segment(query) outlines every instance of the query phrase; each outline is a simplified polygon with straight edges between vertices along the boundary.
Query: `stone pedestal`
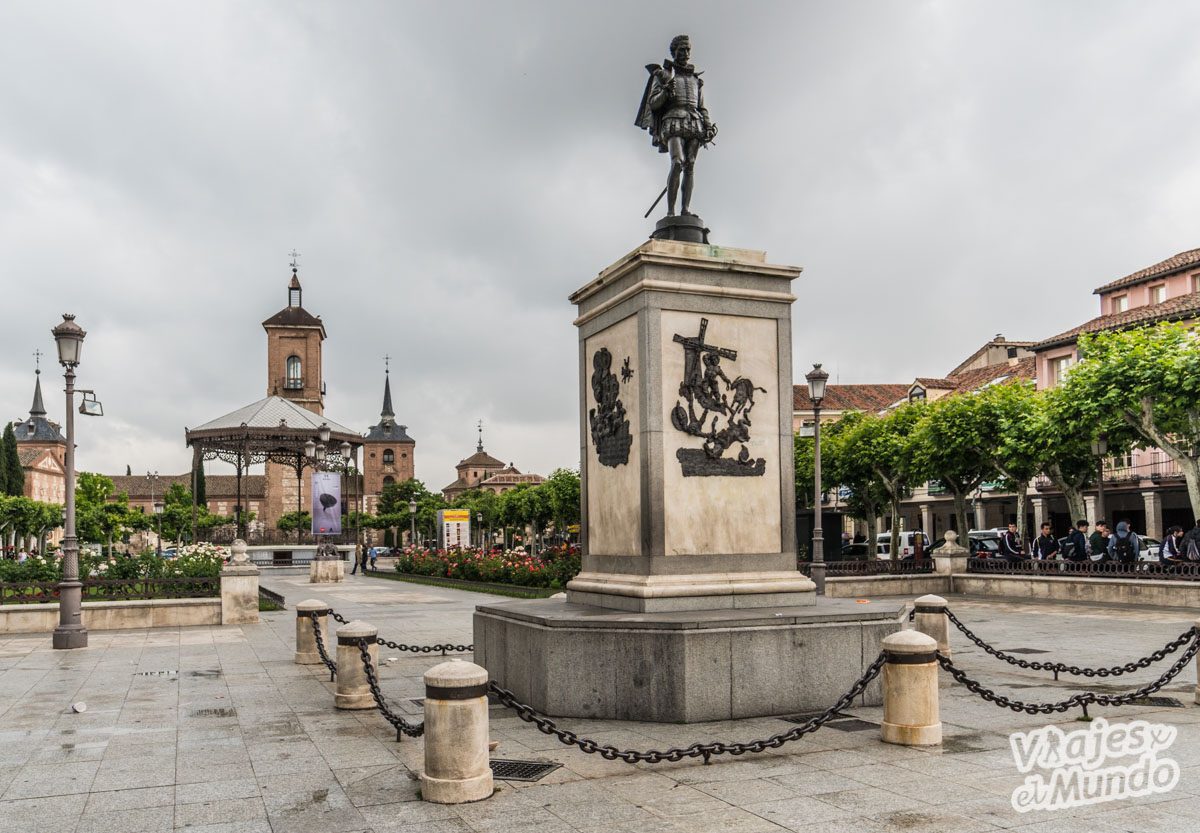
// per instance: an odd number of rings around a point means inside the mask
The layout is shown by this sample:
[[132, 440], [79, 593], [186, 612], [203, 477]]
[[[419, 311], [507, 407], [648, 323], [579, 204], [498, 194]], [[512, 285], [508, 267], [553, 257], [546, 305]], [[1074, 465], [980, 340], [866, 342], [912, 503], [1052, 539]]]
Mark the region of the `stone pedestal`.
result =
[[583, 572], [566, 588], [571, 602], [637, 612], [746, 608], [813, 604], [815, 585], [796, 569], [791, 416], [791, 282], [800, 274], [799, 268], [768, 264], [762, 252], [651, 239], [575, 293], [580, 344]]
[[[578, 307], [581, 430], [583, 567], [563, 598], [481, 605], [475, 614], [475, 659], [518, 698], [551, 715], [677, 722], [714, 720], [824, 709], [844, 693], [877, 656], [882, 637], [899, 629], [900, 604], [816, 599], [814, 583], [797, 570], [792, 422], [791, 285], [800, 268], [768, 264], [764, 253], [675, 240], [652, 239], [617, 261], [570, 297]], [[872, 687], [863, 701], [879, 703], [878, 688]]]
[[221, 624], [238, 624], [257, 623], [259, 619], [259, 569], [250, 563], [245, 542], [236, 538], [231, 547], [231, 559], [227, 566], [222, 569], [220, 576], [221, 600]]
[[317, 557], [310, 562], [310, 583], [331, 583], [344, 581], [345, 562], [340, 559]]
[[934, 562], [935, 573], [939, 575], [951, 575], [965, 573], [968, 567], [969, 549], [958, 544], [958, 536], [955, 531], [950, 530], [945, 533], [945, 543], [931, 554]]

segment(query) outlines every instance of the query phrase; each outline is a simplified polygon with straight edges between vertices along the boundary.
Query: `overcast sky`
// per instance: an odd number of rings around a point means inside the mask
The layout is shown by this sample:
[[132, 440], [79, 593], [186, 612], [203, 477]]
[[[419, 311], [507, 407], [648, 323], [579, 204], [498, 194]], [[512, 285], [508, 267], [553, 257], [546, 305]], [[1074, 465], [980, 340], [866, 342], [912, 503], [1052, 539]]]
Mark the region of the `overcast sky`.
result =
[[[327, 416], [361, 430], [379, 419], [384, 354], [391, 354], [396, 413], [417, 441], [417, 476], [436, 489], [454, 480], [453, 464], [474, 450], [476, 419], [484, 419], [487, 450], [529, 472], [578, 465], [576, 337], [568, 294], [647, 237], [653, 222], [641, 217], [665, 181], [666, 163], [632, 122], [649, 63], [663, 60], [671, 36], [688, 31], [720, 138], [699, 160], [694, 204], [719, 244], [766, 250], [769, 260], [806, 268], [795, 285], [794, 360], [798, 378], [816, 360], [843, 382], [899, 382], [944, 373], [996, 332], [1015, 339], [1042, 339], [1096, 315], [1094, 287], [1200, 243], [1199, 210], [1200, 5], [1162, 2], [644, 2], [120, 2], [5, 3], [0, 8], [0, 413], [16, 419], [29, 411], [34, 351], [55, 352], [49, 330], [69, 311], [88, 332], [78, 384], [98, 391], [107, 415], [79, 423], [80, 468], [110, 473], [187, 470], [184, 430], [266, 395], [264, 319], [285, 305], [289, 250], [299, 248], [305, 306], [326, 323]], [[62, 419], [61, 376], [52, 361], [46, 387], [50, 418]]]

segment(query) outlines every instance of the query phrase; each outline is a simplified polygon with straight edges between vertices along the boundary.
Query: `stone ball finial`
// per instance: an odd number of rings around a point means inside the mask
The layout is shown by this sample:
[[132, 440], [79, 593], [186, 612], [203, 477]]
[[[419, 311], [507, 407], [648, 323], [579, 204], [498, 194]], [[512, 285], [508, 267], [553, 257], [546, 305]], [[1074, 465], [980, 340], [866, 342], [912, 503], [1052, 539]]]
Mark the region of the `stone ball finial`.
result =
[[246, 565], [250, 563], [250, 559], [248, 553], [248, 546], [244, 540], [238, 538], [233, 541], [231, 545], [231, 556], [230, 563], [234, 565]]
[[953, 530], [949, 530], [945, 532], [944, 537], [947, 544], [952, 545], [956, 544], [958, 539], [958, 533]]

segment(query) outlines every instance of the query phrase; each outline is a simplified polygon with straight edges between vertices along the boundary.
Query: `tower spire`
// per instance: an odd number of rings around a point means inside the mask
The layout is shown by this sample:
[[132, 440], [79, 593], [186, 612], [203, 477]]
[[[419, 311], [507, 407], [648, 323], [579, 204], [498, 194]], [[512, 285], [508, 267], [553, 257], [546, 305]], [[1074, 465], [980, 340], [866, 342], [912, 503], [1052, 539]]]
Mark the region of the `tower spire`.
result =
[[30, 411], [30, 417], [45, 417], [47, 413], [44, 406], [42, 391], [40, 385], [40, 350], [36, 355], [39, 360], [39, 366], [35, 371], [35, 388], [33, 402]]
[[298, 279], [298, 260], [300, 253], [294, 249], [289, 253], [292, 259], [290, 264], [292, 272], [291, 280], [289, 284], [288, 307], [302, 307], [302, 292], [300, 283]]
[[394, 413], [390, 388], [390, 370], [388, 366], [389, 357], [385, 355], [385, 384], [383, 400], [383, 406], [381, 412], [381, 422], [388, 424], [394, 422]]
[[477, 452], [483, 453], [484, 449], [482, 439], [482, 435], [483, 425], [482, 420], [479, 420], [477, 424], [478, 434]]

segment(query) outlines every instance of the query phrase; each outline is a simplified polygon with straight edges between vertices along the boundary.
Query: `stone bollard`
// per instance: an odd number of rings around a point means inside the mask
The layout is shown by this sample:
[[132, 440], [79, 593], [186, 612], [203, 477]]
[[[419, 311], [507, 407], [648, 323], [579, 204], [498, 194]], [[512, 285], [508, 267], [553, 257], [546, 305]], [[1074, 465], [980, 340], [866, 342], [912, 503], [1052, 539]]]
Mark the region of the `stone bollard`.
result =
[[327, 618], [330, 608], [328, 604], [314, 599], [309, 599], [296, 604], [296, 646], [294, 660], [295, 664], [321, 664], [322, 660], [318, 651], [311, 616], [315, 611], [318, 615], [318, 627], [327, 646]]
[[335, 704], [338, 709], [375, 709], [376, 704], [369, 686], [359, 646], [365, 642], [368, 646], [372, 667], [378, 670], [377, 628], [365, 622], [355, 620], [337, 629], [337, 680], [335, 696]]
[[881, 739], [885, 742], [902, 745], [917, 746], [941, 745], [942, 729], [939, 712], [938, 672], [939, 668], [936, 658], [937, 643], [932, 637], [915, 630], [904, 630], [883, 638], [882, 645], [886, 658], [882, 671], [882, 680], [884, 699], [884, 715], [881, 727]]
[[915, 600], [915, 608], [914, 627], [916, 631], [926, 634], [936, 641], [938, 652], [948, 657], [952, 656], [949, 641], [949, 620], [946, 615], [947, 601], [943, 598], [932, 594], [923, 596]]
[[493, 793], [493, 777], [489, 762], [489, 733], [487, 692], [488, 672], [478, 665], [460, 660], [451, 660], [434, 667], [423, 674], [426, 688], [424, 710], [425, 770], [420, 776], [422, 800], [442, 804], [456, 804], [486, 799]]

